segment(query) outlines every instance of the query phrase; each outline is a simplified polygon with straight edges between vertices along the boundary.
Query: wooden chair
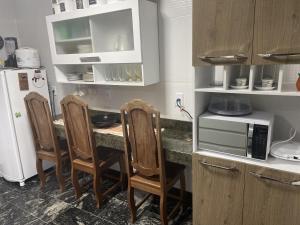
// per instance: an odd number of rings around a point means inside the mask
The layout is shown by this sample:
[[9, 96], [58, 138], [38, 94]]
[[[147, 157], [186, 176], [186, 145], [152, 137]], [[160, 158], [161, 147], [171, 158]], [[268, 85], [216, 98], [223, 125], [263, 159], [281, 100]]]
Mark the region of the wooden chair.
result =
[[[116, 189], [118, 185], [122, 185], [124, 181], [124, 177], [123, 173], [124, 169], [124, 160], [123, 153], [120, 151], [103, 147], [96, 148], [94, 133], [92, 127], [88, 110], [88, 105], [77, 97], [69, 95], [65, 97], [61, 102], [62, 113], [64, 118], [65, 130], [67, 138], [70, 154], [72, 169], [72, 182], [78, 199], [82, 194], [78, 179], [78, 171], [86, 172], [93, 175], [93, 186], [96, 197], [97, 205], [98, 209], [100, 207], [104, 197], [108, 194]], [[101, 194], [101, 185], [103, 172], [116, 163], [119, 163], [120, 167], [120, 177], [117, 183], [105, 192]]]
[[[134, 100], [122, 106], [121, 111], [121, 116], [125, 145], [125, 156], [128, 178], [128, 200], [131, 211], [131, 219], [133, 224], [136, 220], [136, 214], [137, 210], [147, 199], [152, 194], [160, 196], [160, 210], [161, 224], [166, 225], [169, 219], [172, 218], [176, 211], [182, 203], [185, 190], [185, 179], [184, 172], [185, 166], [165, 161], [165, 153], [162, 147], [161, 138], [160, 113], [151, 106], [140, 100]], [[179, 179], [181, 188], [179, 201], [168, 216], [166, 207], [167, 193]], [[149, 193], [141, 202], [136, 205], [134, 199], [134, 189], [138, 189]]]
[[24, 99], [28, 115], [32, 130], [35, 145], [36, 155], [36, 166], [42, 189], [44, 189], [46, 181], [46, 177], [52, 173], [46, 174], [43, 169], [43, 160], [54, 162], [56, 165], [56, 174], [58, 181], [60, 189], [63, 193], [64, 189], [64, 179], [62, 173], [62, 165], [64, 160], [68, 159], [68, 151], [64, 147], [60, 147], [53, 123], [53, 119], [51, 115], [48, 100], [39, 94], [35, 92], [30, 92]]

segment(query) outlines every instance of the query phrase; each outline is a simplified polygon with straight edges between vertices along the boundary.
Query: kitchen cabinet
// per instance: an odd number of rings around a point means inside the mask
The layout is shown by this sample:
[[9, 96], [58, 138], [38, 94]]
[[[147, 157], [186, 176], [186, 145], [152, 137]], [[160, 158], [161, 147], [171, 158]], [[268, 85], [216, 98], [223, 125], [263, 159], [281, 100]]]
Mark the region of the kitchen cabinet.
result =
[[300, 187], [292, 183], [300, 180], [300, 175], [274, 170], [256, 166], [247, 165], [245, 177], [245, 185], [243, 223], [245, 225], [261, 224], [266, 225], [295, 225], [299, 224], [300, 218]]
[[253, 165], [243, 162], [239, 162], [232, 160], [208, 156], [194, 153], [193, 158], [193, 224], [198, 225], [282, 225], [298, 225], [300, 220], [300, 174], [285, 172], [261, 166]]
[[69, 77], [74, 77], [74, 74], [90, 72], [95, 76], [89, 80], [89, 84], [143, 86], [153, 84], [159, 82], [159, 67], [158, 34], [157, 7], [157, 3], [146, 0], [127, 0], [125, 1], [118, 1], [96, 7], [53, 15], [47, 16], [47, 27], [51, 53], [57, 80], [59, 83], [68, 83], [83, 84], [87, 82], [80, 80], [70, 80]]
[[300, 0], [256, 0], [255, 13], [254, 39], [253, 44], [253, 64], [264, 64], [295, 63], [300, 63], [300, 57]]
[[213, 158], [204, 157], [194, 154], [193, 157], [193, 210], [193, 224], [198, 225], [220, 225], [225, 224], [234, 225], [238, 225], [242, 224], [243, 197], [244, 183], [244, 177], [245, 165], [236, 162], [221, 160]]
[[218, 0], [193, 0], [193, 65], [198, 66], [206, 64], [253, 64], [257, 65], [264, 64], [269, 64], [300, 63], [300, 0], [294, 0], [230, 0], [226, 1]]
[[206, 64], [224, 64], [228, 63], [235, 64], [251, 64], [254, 16], [255, 2], [254, 0], [203, 0], [193, 0], [193, 65], [198, 66]]

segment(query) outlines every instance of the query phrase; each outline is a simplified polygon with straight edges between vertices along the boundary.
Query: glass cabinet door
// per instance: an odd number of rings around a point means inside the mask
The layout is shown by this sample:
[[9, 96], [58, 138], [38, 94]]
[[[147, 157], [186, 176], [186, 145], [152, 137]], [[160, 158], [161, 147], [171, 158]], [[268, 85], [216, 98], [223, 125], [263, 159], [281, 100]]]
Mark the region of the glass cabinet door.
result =
[[109, 13], [96, 15], [91, 17], [91, 25], [93, 40], [94, 40], [93, 45], [95, 52], [113, 52], [126, 51], [130, 51], [134, 50], [134, 41], [132, 17], [132, 9], [127, 9], [125, 10], [117, 11]]
[[137, 2], [132, 1], [132, 5], [125, 4], [111, 11], [106, 11], [105, 8], [100, 8], [94, 11], [86, 11], [81, 14], [71, 13], [56, 18], [51, 16], [48, 21], [48, 27], [50, 35], [50, 43], [52, 54], [54, 64], [111, 63], [141, 63], [140, 23], [139, 16], [139, 10]]
[[69, 20], [54, 22], [53, 25], [53, 30], [55, 42], [55, 50], [57, 55], [72, 54], [93, 53], [92, 45], [92, 41], [89, 22], [89, 17], [85, 17], [81, 18]]

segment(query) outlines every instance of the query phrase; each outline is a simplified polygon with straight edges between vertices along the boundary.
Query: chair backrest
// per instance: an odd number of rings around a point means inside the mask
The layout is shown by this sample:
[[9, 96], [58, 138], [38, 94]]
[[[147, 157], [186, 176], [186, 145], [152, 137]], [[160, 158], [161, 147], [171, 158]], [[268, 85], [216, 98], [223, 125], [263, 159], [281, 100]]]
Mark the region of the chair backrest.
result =
[[123, 133], [125, 142], [125, 152], [129, 173], [133, 173], [133, 168], [140, 174], [147, 177], [158, 175], [163, 175], [164, 171], [164, 154], [161, 145], [160, 113], [150, 105], [138, 99], [129, 102], [122, 106], [121, 111], [121, 117], [123, 129]]
[[89, 115], [88, 109], [88, 105], [78, 97], [70, 95], [62, 99], [61, 103], [61, 107], [64, 121], [66, 135], [70, 152], [71, 160], [77, 159], [86, 160], [93, 160], [94, 162], [95, 156], [95, 144], [94, 137]]
[[54, 127], [52, 118], [48, 102], [48, 100], [41, 95], [35, 92], [31, 92], [24, 98], [25, 104], [27, 111], [33, 134], [36, 150], [37, 151], [43, 150], [44, 151], [57, 152], [59, 148], [58, 147], [57, 137], [55, 135]]

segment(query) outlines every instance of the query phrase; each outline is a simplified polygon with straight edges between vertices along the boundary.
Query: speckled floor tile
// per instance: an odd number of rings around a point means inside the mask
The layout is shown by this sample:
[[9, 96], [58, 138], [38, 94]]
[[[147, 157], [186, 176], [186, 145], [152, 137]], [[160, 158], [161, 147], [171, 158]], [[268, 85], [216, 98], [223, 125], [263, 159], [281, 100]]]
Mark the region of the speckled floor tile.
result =
[[107, 221], [106, 221], [87, 212], [79, 209], [75, 207], [72, 207], [67, 210], [59, 215], [56, 219], [52, 221], [52, 224], [58, 225], [62, 224], [60, 225], [90, 225], [95, 224], [102, 225], [111, 224]]
[[25, 210], [35, 216], [46, 222], [49, 222], [55, 219], [57, 215], [58, 215], [65, 210], [71, 206], [67, 203], [62, 201], [51, 197], [46, 195], [46, 194], [39, 192], [34, 192], [29, 191], [22, 193], [21, 197], [20, 198], [12, 200], [11, 203]]
[[[34, 177], [26, 182], [25, 187], [19, 187], [19, 183], [9, 183], [0, 178], [0, 225], [41, 225], [45, 224], [52, 225], [70, 225], [74, 224], [81, 225], [105, 225], [130, 224], [130, 213], [127, 201], [127, 191], [121, 191], [121, 188], [107, 197], [100, 209], [96, 208], [95, 196], [92, 185], [89, 186], [80, 199], [76, 199], [74, 189], [71, 182], [69, 174], [65, 174], [66, 176], [65, 190], [62, 194], [59, 189], [55, 175], [50, 176], [47, 180], [46, 186], [44, 190], [40, 190], [38, 177]], [[136, 225], [160, 225], [159, 206], [159, 199], [156, 197], [150, 197], [139, 209], [137, 213], [137, 218]], [[192, 212], [191, 203], [182, 209], [182, 211], [169, 225], [192, 225]], [[114, 184], [112, 180], [103, 178], [102, 191], [106, 190]], [[81, 173], [80, 176], [80, 182], [84, 182], [93, 179], [90, 175]], [[137, 203], [143, 198], [145, 193], [136, 190], [135, 197]], [[168, 203], [168, 212], [174, 205], [174, 201], [170, 200]]]
[[98, 216], [114, 223], [114, 224], [123, 225], [128, 224], [129, 216], [130, 215], [129, 212], [128, 204], [127, 203], [116, 198], [111, 198], [107, 204], [103, 207], [102, 208], [101, 212]]
[[[12, 201], [13, 200], [17, 199], [21, 196], [19, 192], [17, 190], [13, 189], [6, 189], [6, 191], [3, 190], [0, 194], [0, 207], [1, 207], [5, 204]], [[4, 184], [0, 184], [0, 186], [2, 185]]]
[[[160, 219], [159, 215], [152, 213], [154, 212], [147, 211], [141, 214], [141, 215], [137, 217], [137, 219], [136, 223], [133, 224], [135, 225], [160, 225], [161, 223], [160, 224]], [[129, 224], [131, 224], [130, 222]]]
[[40, 225], [47, 224], [45, 223], [36, 217], [10, 203], [8, 203], [6, 204], [1, 206], [0, 211], [0, 224], [7, 225], [33, 225], [42, 224]]

